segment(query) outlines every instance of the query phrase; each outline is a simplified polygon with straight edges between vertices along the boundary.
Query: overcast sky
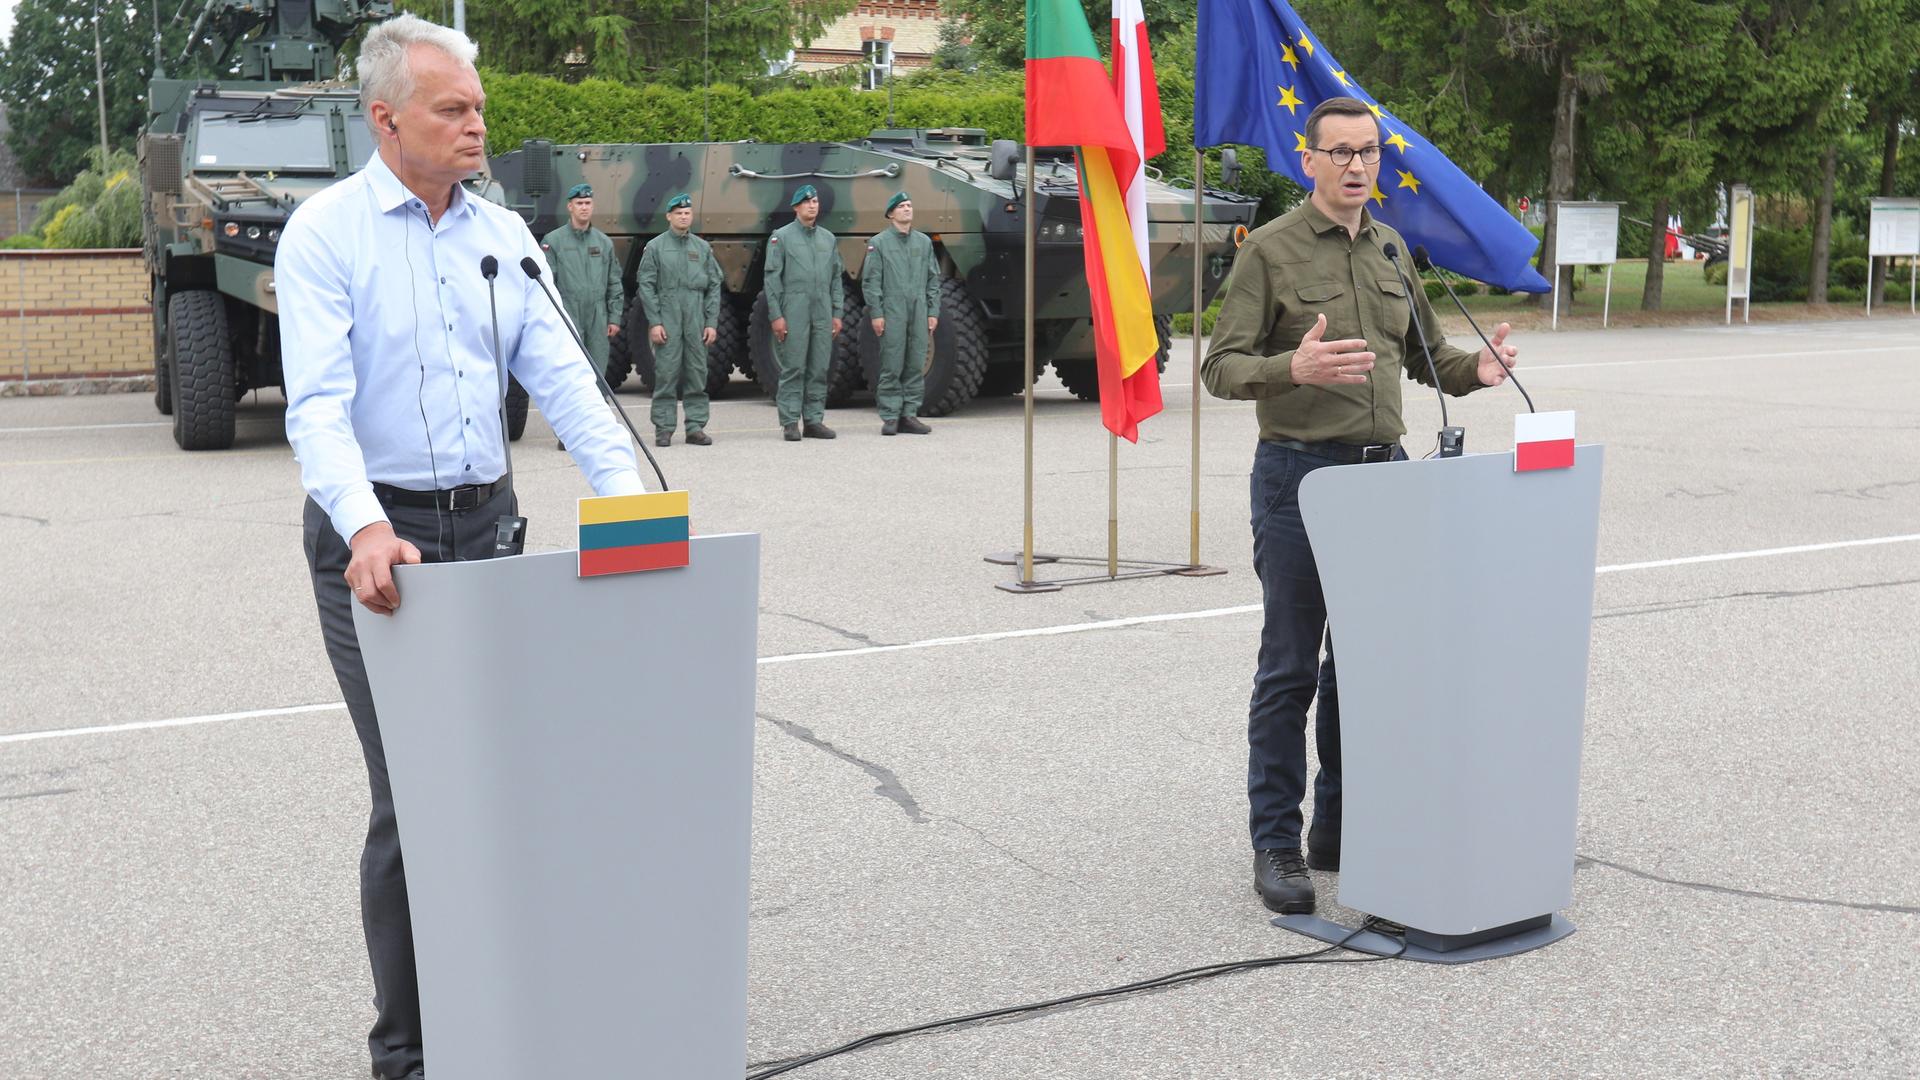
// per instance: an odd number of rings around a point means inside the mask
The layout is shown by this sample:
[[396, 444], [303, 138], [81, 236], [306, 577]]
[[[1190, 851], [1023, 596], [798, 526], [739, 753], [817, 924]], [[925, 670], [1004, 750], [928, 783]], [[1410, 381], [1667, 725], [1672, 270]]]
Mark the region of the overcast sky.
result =
[[4, 40], [10, 33], [12, 21], [12, 14], [15, 0], [0, 0], [0, 42]]

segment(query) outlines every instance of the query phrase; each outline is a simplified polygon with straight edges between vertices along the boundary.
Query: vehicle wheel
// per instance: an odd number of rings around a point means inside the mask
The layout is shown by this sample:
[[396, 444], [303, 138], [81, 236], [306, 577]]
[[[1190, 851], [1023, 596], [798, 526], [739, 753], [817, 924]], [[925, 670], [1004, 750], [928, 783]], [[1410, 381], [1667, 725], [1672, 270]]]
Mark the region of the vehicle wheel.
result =
[[[749, 305], [741, 302], [732, 295], [723, 293], [716, 329], [716, 340], [709, 353], [709, 384], [710, 394], [716, 378], [727, 379], [733, 370], [738, 370], [749, 380], [754, 379], [754, 368], [749, 352], [748, 337]], [[719, 374], [715, 375], [716, 364]]]
[[[977, 396], [987, 397], [1020, 395], [1023, 391], [1024, 356], [1016, 353], [991, 359], [986, 370]], [[1046, 366], [1044, 362], [1038, 362], [1034, 370], [1034, 382], [1038, 381]]]
[[166, 318], [166, 302], [161, 288], [156, 277], [152, 294], [155, 298], [152, 307], [152, 317], [154, 333], [155, 405], [160, 415], [172, 415], [173, 409], [171, 363]]
[[529, 394], [518, 382], [515, 378], [510, 375], [508, 389], [505, 400], [505, 410], [508, 436], [510, 441], [518, 441], [524, 433], [529, 413]]
[[[960, 281], [949, 278], [942, 280], [939, 323], [932, 335], [924, 380], [924, 396], [919, 415], [930, 417], [946, 416], [962, 408], [978, 394], [989, 365], [984, 313]], [[878, 345], [865, 318], [861, 323], [861, 360], [869, 385], [878, 386]]]
[[834, 337], [827, 377], [826, 405], [830, 407], [843, 407], [851, 401], [856, 392], [870, 385], [866, 378], [862, 362], [861, 341], [863, 336], [860, 329], [867, 321], [865, 306], [855, 301], [848, 301], [843, 312], [841, 333]]
[[235, 429], [236, 371], [223, 296], [213, 290], [189, 290], [170, 295], [167, 302], [167, 335], [171, 344], [171, 392], [176, 443], [185, 450], [210, 450], [231, 448]]
[[777, 393], [779, 380], [779, 361], [775, 351], [765, 293], [762, 291], [754, 300], [748, 322], [748, 351], [754, 377], [771, 402]]
[[[1054, 361], [1055, 370], [1065, 387], [1081, 400], [1096, 401], [1100, 400], [1097, 360], [1093, 358], [1078, 358]], [[1159, 343], [1156, 359], [1156, 372], [1164, 373], [1170, 356], [1172, 320], [1170, 315], [1156, 315], [1154, 320]]]
[[651, 392], [653, 379], [653, 357], [648, 334], [649, 327], [639, 297], [635, 296], [629, 300], [620, 322], [622, 330], [610, 340], [608, 365], [605, 374], [609, 387], [617, 389], [623, 384], [629, 373], [637, 373], [644, 390]]

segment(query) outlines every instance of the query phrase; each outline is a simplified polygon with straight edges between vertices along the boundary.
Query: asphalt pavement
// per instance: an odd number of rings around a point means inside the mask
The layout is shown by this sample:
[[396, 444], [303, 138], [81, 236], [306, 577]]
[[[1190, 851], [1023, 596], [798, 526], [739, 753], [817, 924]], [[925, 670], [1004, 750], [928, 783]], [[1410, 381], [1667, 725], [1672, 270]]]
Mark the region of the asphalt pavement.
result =
[[[1577, 409], [1580, 441], [1607, 445], [1571, 938], [1516, 958], [1453, 968], [1402, 962], [1278, 967], [893, 1041], [795, 1070], [798, 1079], [1920, 1075], [1920, 708], [1920, 319], [1889, 316], [1830, 323], [1520, 334], [1523, 379], [1542, 409]], [[882, 438], [870, 404], [829, 411], [838, 441], [783, 443], [769, 401], [738, 377], [710, 421], [716, 445], [658, 450], [670, 482], [691, 490], [694, 531], [763, 534], [747, 1061], [767, 1066], [883, 1029], [1117, 985], [1202, 964], [1301, 951], [1313, 943], [1272, 927], [1251, 890], [1245, 822], [1245, 716], [1259, 622], [1249, 546], [1247, 473], [1257, 429], [1249, 403], [1201, 401], [1201, 557], [1226, 575], [1095, 584], [1037, 596], [994, 590], [1011, 572], [982, 558], [1021, 543], [1020, 399], [981, 400], [925, 437]], [[299, 535], [302, 494], [276, 391], [243, 402], [233, 451], [184, 454], [145, 394], [0, 400], [0, 1078], [365, 1078], [371, 988], [358, 924], [356, 869], [367, 804], [364, 768], [321, 645]], [[1108, 443], [1094, 407], [1047, 376], [1036, 403], [1036, 539], [1043, 551], [1105, 553]], [[1120, 452], [1121, 548], [1126, 557], [1181, 562], [1188, 552], [1190, 363], [1183, 339], [1164, 378], [1168, 410]], [[536, 412], [514, 458], [533, 551], [569, 547], [571, 502], [589, 489]], [[1520, 395], [1503, 388], [1449, 403], [1473, 453], [1507, 451]], [[1439, 418], [1431, 392], [1407, 383], [1408, 450], [1425, 454]], [[642, 693], [649, 661], [620, 641], [580, 641]], [[1317, 874], [1325, 914], [1343, 920], [1336, 875]], [[645, 432], [647, 398], [629, 389], [619, 397]], [[1500, 669], [1498, 639], [1485, 642], [1486, 673]]]

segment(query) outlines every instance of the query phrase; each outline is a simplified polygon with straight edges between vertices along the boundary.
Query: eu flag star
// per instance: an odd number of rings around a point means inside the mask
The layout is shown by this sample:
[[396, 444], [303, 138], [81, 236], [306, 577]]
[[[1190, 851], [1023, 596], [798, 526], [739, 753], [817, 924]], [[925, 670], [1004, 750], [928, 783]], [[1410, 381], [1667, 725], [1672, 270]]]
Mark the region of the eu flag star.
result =
[[1410, 172], [1403, 170], [1396, 170], [1401, 180], [1396, 187], [1411, 189], [1417, 196], [1421, 182]]
[[1368, 108], [1377, 119], [1383, 119], [1384, 115], [1380, 106], [1376, 103], [1369, 103]]
[[1299, 66], [1298, 57], [1290, 45], [1282, 44], [1281, 60], [1290, 65], [1297, 70]]
[[1309, 57], [1314, 56], [1315, 48], [1309, 38], [1303, 28], [1297, 43], [1303, 48]]
[[1302, 132], [1292, 132], [1296, 141], [1295, 151], [1305, 151], [1309, 149], [1305, 136]]
[[1281, 96], [1275, 107], [1283, 106], [1288, 108], [1290, 115], [1296, 115], [1298, 107], [1305, 103], [1295, 94], [1293, 86], [1279, 86], [1278, 88], [1281, 92]]
[[1372, 185], [1372, 194], [1368, 197], [1378, 205], [1383, 205], [1387, 198], [1375, 181]]
[[1343, 87], [1350, 87], [1351, 84], [1347, 75], [1343, 70], [1337, 70], [1333, 72], [1334, 77], [1341, 83]]
[[1387, 144], [1395, 147], [1403, 154], [1409, 149], [1409, 145], [1406, 139], [1400, 133], [1393, 133], [1386, 141]]

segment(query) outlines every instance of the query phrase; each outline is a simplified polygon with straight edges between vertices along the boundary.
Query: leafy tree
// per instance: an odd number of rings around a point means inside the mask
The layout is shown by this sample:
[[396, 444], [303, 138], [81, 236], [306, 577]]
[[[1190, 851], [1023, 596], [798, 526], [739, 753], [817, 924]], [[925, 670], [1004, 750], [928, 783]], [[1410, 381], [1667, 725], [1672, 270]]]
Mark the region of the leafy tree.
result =
[[33, 246], [56, 248], [113, 248], [138, 247], [141, 242], [141, 186], [136, 158], [130, 152], [114, 150], [103, 163], [97, 146], [91, 149], [92, 165], [78, 174], [68, 186], [39, 206], [31, 232], [39, 239]]
[[[964, 16], [977, 54], [982, 62], [1005, 69], [1024, 69], [1026, 0], [949, 0], [942, 7], [943, 13]], [[1156, 46], [1169, 34], [1191, 23], [1193, 16], [1192, 0], [1142, 0], [1150, 42]], [[1111, 14], [1111, 0], [1082, 0], [1089, 24], [1104, 55], [1109, 46]]]

